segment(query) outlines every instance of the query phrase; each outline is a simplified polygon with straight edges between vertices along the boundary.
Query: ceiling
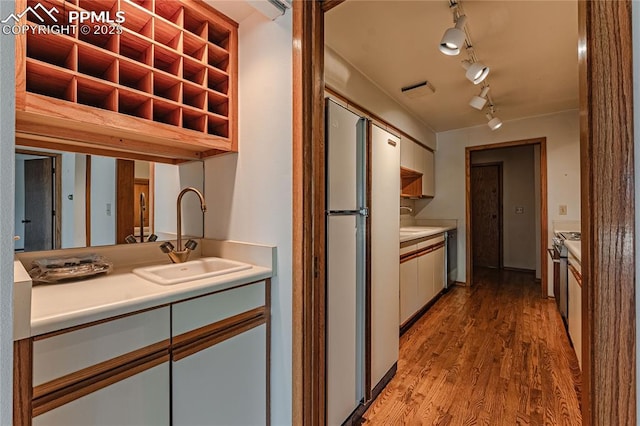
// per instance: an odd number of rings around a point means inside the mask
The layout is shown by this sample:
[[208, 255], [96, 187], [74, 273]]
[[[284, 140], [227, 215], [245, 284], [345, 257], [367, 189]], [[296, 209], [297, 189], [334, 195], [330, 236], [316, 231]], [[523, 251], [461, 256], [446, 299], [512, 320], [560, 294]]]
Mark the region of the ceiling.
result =
[[[454, 24], [448, 0], [401, 1], [389, 0], [379, 1], [349, 0], [330, 10], [325, 17], [325, 43], [436, 132], [479, 125], [488, 122], [483, 113], [469, 106], [468, 101], [481, 90], [465, 78], [461, 60], [468, 58], [464, 52], [457, 56], [446, 56], [439, 51], [438, 46], [443, 32]], [[578, 32], [577, 1], [533, 1], [519, 0], [503, 1], [463, 0], [461, 4], [468, 18], [467, 23], [477, 57], [491, 68], [488, 79], [496, 109], [496, 115], [504, 121], [578, 108], [578, 79], [577, 46]], [[411, 100], [401, 92], [401, 88], [426, 80], [432, 82], [437, 92]]]

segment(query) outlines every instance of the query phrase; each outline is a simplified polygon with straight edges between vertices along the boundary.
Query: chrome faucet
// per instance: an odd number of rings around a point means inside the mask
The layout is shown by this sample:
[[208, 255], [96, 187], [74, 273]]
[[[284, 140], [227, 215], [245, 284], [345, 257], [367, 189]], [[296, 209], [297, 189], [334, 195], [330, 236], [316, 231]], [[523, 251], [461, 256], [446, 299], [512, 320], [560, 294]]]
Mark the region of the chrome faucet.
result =
[[413, 209], [409, 207], [405, 206], [400, 206], [400, 211], [402, 211], [404, 209], [408, 210], [409, 213], [413, 212]]
[[188, 192], [193, 192], [200, 198], [201, 209], [203, 213], [206, 212], [206, 204], [203, 196], [201, 192], [195, 188], [191, 187], [187, 187], [180, 192], [177, 198], [177, 247], [175, 247], [169, 242], [163, 243], [160, 247], [162, 251], [168, 255], [173, 263], [182, 263], [187, 261], [191, 251], [197, 247], [197, 242], [191, 239], [190, 239], [185, 243], [184, 250], [182, 247], [182, 229], [181, 206], [183, 196]]

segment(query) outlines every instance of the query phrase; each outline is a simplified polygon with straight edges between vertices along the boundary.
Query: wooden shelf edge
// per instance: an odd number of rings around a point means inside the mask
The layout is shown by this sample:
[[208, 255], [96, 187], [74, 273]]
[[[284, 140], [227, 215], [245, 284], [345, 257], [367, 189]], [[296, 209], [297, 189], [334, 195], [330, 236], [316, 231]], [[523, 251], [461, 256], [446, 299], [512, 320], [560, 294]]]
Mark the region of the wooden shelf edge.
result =
[[423, 173], [416, 171], [415, 170], [403, 167], [400, 167], [400, 173], [401, 177], [406, 178], [421, 178], [423, 175]]

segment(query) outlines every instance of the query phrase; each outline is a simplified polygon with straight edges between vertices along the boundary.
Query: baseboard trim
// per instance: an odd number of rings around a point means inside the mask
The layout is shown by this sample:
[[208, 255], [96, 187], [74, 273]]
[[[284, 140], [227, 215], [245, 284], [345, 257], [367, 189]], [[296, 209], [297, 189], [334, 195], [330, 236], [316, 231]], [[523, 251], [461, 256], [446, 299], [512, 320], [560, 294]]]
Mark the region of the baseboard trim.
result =
[[445, 288], [438, 293], [435, 297], [428, 302], [418, 311], [410, 318], [406, 322], [400, 326], [400, 337], [409, 330], [439, 299], [442, 295], [446, 293], [449, 289]]
[[508, 267], [504, 266], [506, 267], [501, 268], [506, 271], [516, 272], [529, 273], [535, 274], [536, 271], [531, 269], [522, 268]]
[[397, 361], [382, 378], [378, 384], [373, 388], [371, 399], [365, 403], [361, 403], [345, 421], [341, 426], [358, 426], [362, 424], [363, 420], [363, 416], [377, 398], [397, 373]]
[[468, 286], [467, 282], [456, 281], [455, 280], [454, 285], [462, 287], [466, 287]]

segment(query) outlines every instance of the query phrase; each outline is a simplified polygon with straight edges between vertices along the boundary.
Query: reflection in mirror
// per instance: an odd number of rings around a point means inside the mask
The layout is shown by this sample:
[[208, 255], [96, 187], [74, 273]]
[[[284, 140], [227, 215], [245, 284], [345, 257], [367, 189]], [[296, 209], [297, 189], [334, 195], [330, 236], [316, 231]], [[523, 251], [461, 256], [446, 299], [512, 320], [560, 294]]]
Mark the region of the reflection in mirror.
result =
[[[45, 150], [17, 149], [15, 159], [15, 235], [19, 237], [15, 243], [15, 251], [30, 251], [129, 243], [142, 241], [175, 239], [176, 225], [176, 200], [181, 188], [193, 186], [203, 191], [203, 163], [198, 161], [184, 163], [176, 165], [127, 160], [91, 155]], [[203, 237], [203, 215], [196, 200], [185, 197], [183, 204], [183, 234], [194, 237]]]

